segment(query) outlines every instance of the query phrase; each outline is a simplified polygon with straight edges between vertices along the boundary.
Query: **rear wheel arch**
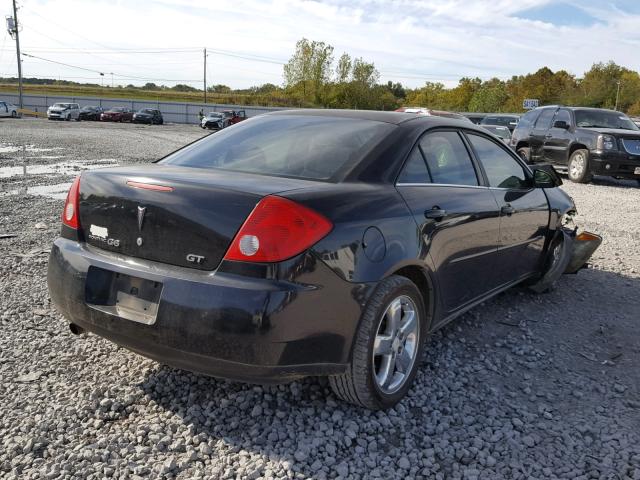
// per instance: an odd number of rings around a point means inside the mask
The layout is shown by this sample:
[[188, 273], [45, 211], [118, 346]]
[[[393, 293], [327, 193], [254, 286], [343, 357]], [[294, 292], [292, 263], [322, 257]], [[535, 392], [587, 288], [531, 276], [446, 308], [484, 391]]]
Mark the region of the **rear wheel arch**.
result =
[[529, 148], [530, 146], [529, 142], [525, 141], [521, 141], [517, 143], [516, 147], [516, 151], [521, 148]]
[[408, 265], [397, 270], [389, 275], [403, 276], [413, 282], [418, 288], [421, 293], [427, 316], [427, 323], [430, 329], [431, 328], [435, 310], [435, 292], [434, 283], [428, 272], [424, 268], [417, 265]]

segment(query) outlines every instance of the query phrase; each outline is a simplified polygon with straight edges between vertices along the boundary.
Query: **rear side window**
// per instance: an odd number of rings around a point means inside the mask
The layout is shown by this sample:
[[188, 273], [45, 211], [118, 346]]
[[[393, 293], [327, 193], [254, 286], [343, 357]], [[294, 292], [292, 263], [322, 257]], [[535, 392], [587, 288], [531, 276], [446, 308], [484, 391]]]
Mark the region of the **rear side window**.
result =
[[551, 122], [553, 117], [555, 113], [555, 109], [551, 108], [543, 110], [538, 119], [535, 125], [536, 129], [547, 130], [551, 126]]
[[170, 155], [158, 163], [200, 168], [210, 168], [251, 173], [323, 180], [328, 180], [347, 164], [356, 164], [391, 131], [397, 127], [388, 123], [348, 118], [305, 115], [266, 115], [249, 119], [233, 127], [209, 136]]
[[422, 155], [418, 147], [414, 148], [406, 162], [400, 175], [397, 181], [398, 184], [424, 183], [430, 183], [431, 181], [427, 168]]
[[468, 137], [477, 155], [483, 166], [491, 187], [515, 189], [523, 189], [528, 188], [528, 184], [527, 177], [523, 168], [515, 159], [496, 143], [478, 135], [469, 134]]
[[432, 179], [433, 183], [441, 184], [464, 185], [478, 185], [478, 181], [475, 170], [467, 150], [458, 133], [450, 131], [428, 133], [420, 140], [420, 147], [426, 159], [428, 169]]
[[528, 112], [520, 118], [517, 128], [521, 128], [532, 127], [540, 114], [542, 110], [533, 110]]

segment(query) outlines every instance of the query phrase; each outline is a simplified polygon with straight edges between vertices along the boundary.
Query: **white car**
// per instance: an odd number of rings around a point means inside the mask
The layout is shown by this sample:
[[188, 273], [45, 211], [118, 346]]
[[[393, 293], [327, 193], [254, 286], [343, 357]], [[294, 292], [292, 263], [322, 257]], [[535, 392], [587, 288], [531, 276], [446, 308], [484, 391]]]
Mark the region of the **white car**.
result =
[[73, 119], [80, 122], [80, 109], [79, 104], [75, 103], [56, 103], [47, 109], [47, 118], [50, 120], [58, 119], [65, 120], [69, 120]]
[[10, 103], [2, 101], [0, 101], [0, 117], [12, 117], [14, 118], [18, 116], [18, 107]]

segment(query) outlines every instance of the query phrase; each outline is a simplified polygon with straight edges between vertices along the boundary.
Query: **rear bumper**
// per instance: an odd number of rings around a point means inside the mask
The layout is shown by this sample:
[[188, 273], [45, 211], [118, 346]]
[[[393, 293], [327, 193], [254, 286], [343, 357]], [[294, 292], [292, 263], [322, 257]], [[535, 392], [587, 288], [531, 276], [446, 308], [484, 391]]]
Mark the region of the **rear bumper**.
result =
[[591, 173], [597, 175], [603, 175], [631, 179], [640, 179], [640, 174], [634, 173], [636, 168], [640, 168], [640, 156], [628, 154], [621, 151], [591, 151], [589, 156]]
[[[281, 281], [216, 272], [198, 271], [115, 255], [60, 237], [54, 243], [49, 260], [48, 283], [52, 301], [68, 321], [131, 350], [165, 364], [221, 378], [259, 383], [282, 382], [305, 376], [337, 374], [344, 371], [350, 357], [352, 343], [362, 309], [374, 284], [352, 284], [341, 279], [312, 255], [304, 255], [302, 262], [306, 268], [295, 281]], [[86, 303], [87, 274], [90, 266], [163, 283], [162, 292], [155, 323], [147, 325], [122, 318], [97, 309]]]

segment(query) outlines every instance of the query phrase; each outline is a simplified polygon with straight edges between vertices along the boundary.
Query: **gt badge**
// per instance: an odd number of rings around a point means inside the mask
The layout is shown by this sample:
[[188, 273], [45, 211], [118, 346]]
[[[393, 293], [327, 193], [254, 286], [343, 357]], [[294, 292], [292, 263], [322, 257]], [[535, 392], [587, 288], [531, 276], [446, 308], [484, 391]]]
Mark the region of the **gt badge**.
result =
[[204, 262], [205, 258], [206, 257], [198, 255], [192, 254], [187, 254], [186, 259], [187, 261], [192, 263], [201, 264]]

